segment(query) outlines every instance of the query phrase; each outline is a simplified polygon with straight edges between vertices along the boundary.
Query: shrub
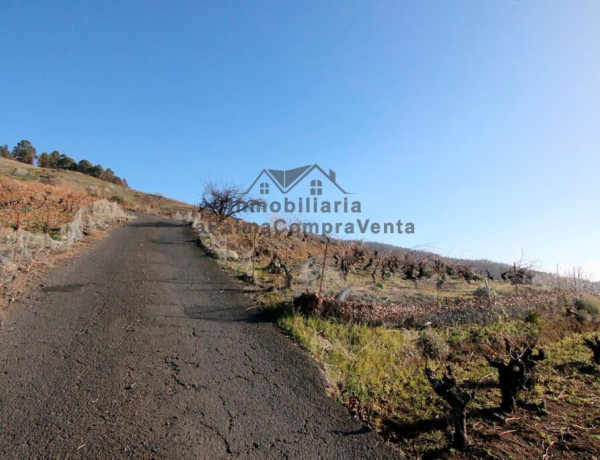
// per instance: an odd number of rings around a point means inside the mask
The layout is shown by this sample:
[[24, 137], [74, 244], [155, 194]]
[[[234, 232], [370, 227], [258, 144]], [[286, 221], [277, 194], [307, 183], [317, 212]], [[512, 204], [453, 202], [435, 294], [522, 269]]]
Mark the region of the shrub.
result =
[[584, 310], [576, 312], [575, 314], [575, 318], [582, 324], [587, 324], [591, 322], [592, 322], [592, 317], [589, 313]]
[[577, 309], [577, 313], [582, 315], [587, 314], [592, 320], [596, 320], [600, 315], [600, 301], [598, 298], [591, 296], [587, 295], [574, 299], [574, 305]]
[[86, 188], [88, 195], [96, 197], [100, 196], [101, 192], [99, 187], [94, 185], [91, 185]]
[[537, 326], [539, 326], [541, 322], [541, 317], [540, 313], [536, 310], [530, 310], [526, 315], [524, 321], [527, 323]]
[[433, 329], [425, 329], [419, 333], [416, 343], [417, 347], [423, 356], [423, 357], [431, 359], [443, 359], [449, 354], [449, 347], [445, 340], [441, 337]]
[[[488, 292], [486, 287], [482, 285], [482, 286], [477, 287], [473, 293], [474, 296], [479, 297], [486, 297], [488, 296]], [[494, 288], [490, 288], [490, 294], [492, 297], [496, 297], [498, 295], [496, 290]]]

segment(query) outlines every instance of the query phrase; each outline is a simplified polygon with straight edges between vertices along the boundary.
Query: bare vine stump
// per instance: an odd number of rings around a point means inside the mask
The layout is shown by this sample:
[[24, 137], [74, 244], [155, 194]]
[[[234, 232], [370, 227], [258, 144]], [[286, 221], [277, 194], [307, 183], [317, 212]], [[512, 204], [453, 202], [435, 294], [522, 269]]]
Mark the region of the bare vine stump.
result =
[[468, 446], [470, 442], [467, 431], [466, 418], [466, 410], [467, 404], [474, 398], [474, 393], [468, 393], [456, 387], [456, 380], [453, 375], [451, 366], [447, 366], [446, 371], [441, 380], [437, 379], [431, 369], [426, 368], [425, 373], [434, 390], [447, 404], [450, 408], [450, 413], [449, 420], [452, 424], [454, 428], [454, 433], [453, 444], [456, 449], [464, 449]]
[[593, 362], [596, 364], [600, 365], [600, 339], [597, 334], [594, 339], [584, 339], [584, 344], [589, 348], [590, 348], [593, 353]]
[[279, 274], [282, 270], [285, 275], [285, 285], [281, 289], [291, 289], [293, 282], [293, 275], [279, 255], [275, 252], [269, 264], [265, 267], [265, 271], [275, 274]]
[[291, 272], [286, 265], [283, 260], [279, 259], [280, 265], [284, 272], [285, 276], [285, 284], [283, 288], [284, 289], [291, 289], [292, 287], [293, 280], [293, 276]]
[[500, 408], [503, 413], [509, 414], [513, 414], [516, 404], [516, 399], [519, 392], [524, 389], [531, 390], [535, 387], [536, 380], [535, 369], [537, 363], [545, 358], [544, 350], [541, 348], [535, 356], [532, 351], [536, 344], [527, 345], [522, 352], [517, 348], [513, 349], [509, 341], [506, 338], [506, 347], [510, 358], [507, 364], [502, 361], [494, 360], [487, 356], [484, 356], [490, 365], [498, 370], [499, 377], [499, 381], [498, 385], [501, 391], [502, 398]]
[[278, 252], [275, 252], [272, 257], [271, 261], [269, 263], [264, 269], [267, 273], [277, 274], [281, 272], [281, 268], [278, 262], [279, 261], [279, 257], [277, 253]]

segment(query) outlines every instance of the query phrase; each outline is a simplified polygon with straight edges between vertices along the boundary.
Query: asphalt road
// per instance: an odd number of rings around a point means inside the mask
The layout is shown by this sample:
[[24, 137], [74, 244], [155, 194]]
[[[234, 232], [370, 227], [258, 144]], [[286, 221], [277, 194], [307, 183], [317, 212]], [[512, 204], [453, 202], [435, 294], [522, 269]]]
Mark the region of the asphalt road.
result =
[[203, 459], [236, 458], [358, 459], [398, 457], [378, 437], [352, 418], [342, 406], [326, 396], [324, 377], [308, 355], [261, 316], [235, 283], [195, 246], [191, 229], [175, 222], [144, 216], [124, 226], [42, 277], [39, 286], [30, 286], [29, 299], [12, 303], [0, 327], [0, 458], [186, 458]]

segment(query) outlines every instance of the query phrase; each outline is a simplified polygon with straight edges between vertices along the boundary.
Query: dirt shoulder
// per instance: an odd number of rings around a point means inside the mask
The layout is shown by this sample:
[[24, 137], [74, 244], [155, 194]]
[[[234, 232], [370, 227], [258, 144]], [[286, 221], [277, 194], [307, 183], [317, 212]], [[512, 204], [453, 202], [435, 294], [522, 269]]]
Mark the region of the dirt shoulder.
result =
[[107, 237], [116, 228], [114, 227], [104, 230], [96, 230], [92, 233], [86, 236], [83, 240], [73, 243], [67, 250], [59, 252], [45, 251], [37, 255], [28, 266], [19, 268], [17, 273], [13, 280], [0, 286], [0, 319], [5, 315], [7, 307], [13, 302], [26, 300], [30, 297], [29, 293], [32, 286], [36, 286], [43, 277], [48, 275], [50, 271], [63, 265], [74, 259], [85, 256], [86, 252], [93, 248], [94, 244]]

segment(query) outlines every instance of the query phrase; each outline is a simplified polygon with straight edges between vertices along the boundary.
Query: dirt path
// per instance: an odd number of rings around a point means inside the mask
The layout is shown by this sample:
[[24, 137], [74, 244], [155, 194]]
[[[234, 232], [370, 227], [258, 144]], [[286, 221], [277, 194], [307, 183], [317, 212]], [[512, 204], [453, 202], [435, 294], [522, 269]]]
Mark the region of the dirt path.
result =
[[142, 217], [127, 226], [116, 229], [105, 239], [96, 243], [82, 255], [43, 277], [40, 286], [31, 287], [30, 300], [13, 302], [0, 328], [0, 458], [291, 458], [393, 458], [395, 454], [348, 415], [344, 408], [325, 396], [325, 382], [310, 358], [268, 322], [262, 322], [248, 299], [224, 273], [194, 245], [189, 227], [151, 217]]

